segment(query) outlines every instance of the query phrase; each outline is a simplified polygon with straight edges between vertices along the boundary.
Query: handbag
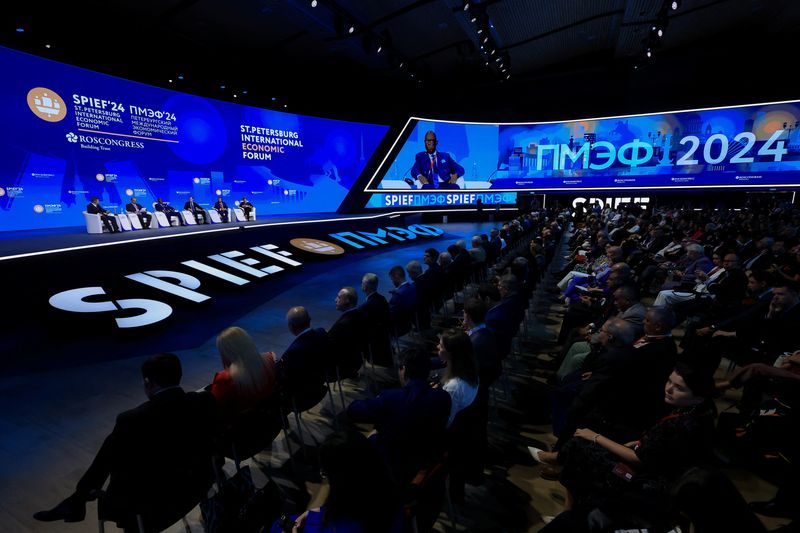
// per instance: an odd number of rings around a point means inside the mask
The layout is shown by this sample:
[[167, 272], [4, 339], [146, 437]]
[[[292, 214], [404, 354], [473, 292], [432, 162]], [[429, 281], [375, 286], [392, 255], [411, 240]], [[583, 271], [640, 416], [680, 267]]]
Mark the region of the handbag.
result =
[[232, 477], [224, 477], [217, 482], [217, 492], [211, 497], [200, 502], [200, 509], [206, 533], [257, 533], [263, 531], [280, 515], [281, 501], [278, 487], [274, 480], [270, 480], [263, 488], [257, 489], [253, 482], [249, 466], [243, 466]]

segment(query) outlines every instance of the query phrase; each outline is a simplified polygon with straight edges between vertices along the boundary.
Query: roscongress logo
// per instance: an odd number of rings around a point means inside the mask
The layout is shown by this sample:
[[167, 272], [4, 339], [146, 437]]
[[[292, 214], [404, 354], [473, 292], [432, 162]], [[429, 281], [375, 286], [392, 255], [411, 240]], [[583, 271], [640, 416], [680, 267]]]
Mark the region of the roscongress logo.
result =
[[6, 192], [4, 188], [0, 187], [0, 197], [5, 196], [6, 194]]
[[54, 91], [43, 87], [37, 87], [29, 91], [27, 95], [27, 102], [30, 109], [37, 117], [48, 122], [58, 122], [62, 120], [66, 117], [67, 109], [63, 99]]
[[66, 138], [68, 142], [73, 143], [77, 143], [78, 141], [78, 136], [71, 132], [66, 134]]
[[35, 213], [40, 214], [44, 212], [45, 210], [44, 206], [40, 204], [37, 204], [33, 206], [33, 209]]
[[100, 173], [97, 173], [95, 177], [97, 181], [101, 182], [105, 181], [106, 178], [104, 174]]
[[305, 251], [323, 255], [340, 255], [344, 253], [344, 249], [336, 244], [316, 239], [306, 238], [297, 238], [290, 240], [290, 244], [296, 248]]

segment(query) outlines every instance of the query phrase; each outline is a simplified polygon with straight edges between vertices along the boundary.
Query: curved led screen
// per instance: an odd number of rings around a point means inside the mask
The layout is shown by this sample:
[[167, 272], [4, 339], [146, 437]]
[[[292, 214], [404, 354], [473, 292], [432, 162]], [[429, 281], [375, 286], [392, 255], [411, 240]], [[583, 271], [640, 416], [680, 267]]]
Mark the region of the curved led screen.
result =
[[6, 74], [0, 88], [0, 103], [5, 123], [0, 135], [0, 231], [84, 225], [82, 213], [93, 196], [99, 197], [101, 206], [113, 212], [122, 212], [132, 196], [148, 208], [159, 196], [180, 210], [189, 197], [209, 208], [221, 196], [230, 208], [246, 196], [261, 215], [336, 211], [389, 128], [385, 126], [322, 119], [221, 102], [123, 80], [0, 47], [0, 68]]
[[386, 159], [368, 184], [366, 192], [380, 193], [409, 191], [447, 193], [457, 190], [488, 191], [547, 191], [693, 188], [798, 186], [800, 182], [800, 102], [794, 101], [723, 108], [558, 122], [515, 124], [473, 124], [411, 119]]

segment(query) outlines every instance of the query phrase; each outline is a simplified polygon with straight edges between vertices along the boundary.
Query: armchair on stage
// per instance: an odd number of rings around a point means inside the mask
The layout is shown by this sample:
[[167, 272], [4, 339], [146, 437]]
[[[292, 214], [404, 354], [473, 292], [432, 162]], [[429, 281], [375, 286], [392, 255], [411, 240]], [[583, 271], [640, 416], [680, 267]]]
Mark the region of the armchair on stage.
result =
[[[102, 222], [101, 215], [99, 214], [92, 214], [85, 211], [83, 212], [87, 233], [94, 234], [101, 234], [107, 231]], [[113, 215], [109, 214], [109, 216], [113, 216], [117, 221], [118, 226], [121, 231], [131, 231], [135, 229], [142, 229], [141, 223], [135, 215], [119, 214]], [[135, 224], [133, 221], [135, 218]]]

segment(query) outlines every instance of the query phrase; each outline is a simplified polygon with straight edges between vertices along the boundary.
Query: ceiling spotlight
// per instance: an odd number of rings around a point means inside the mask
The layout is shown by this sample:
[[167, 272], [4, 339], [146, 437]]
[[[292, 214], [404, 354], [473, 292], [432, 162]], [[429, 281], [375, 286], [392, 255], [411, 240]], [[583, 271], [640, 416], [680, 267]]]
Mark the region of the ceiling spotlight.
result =
[[277, 99], [276, 97], [272, 97], [271, 100], [272, 101], [276, 101]]
[[485, 66], [489, 66], [489, 62], [487, 60], [485, 63]]
[[659, 28], [657, 31], [658, 38], [659, 37], [663, 37], [664, 32], [663, 29]]
[[174, 80], [170, 79], [169, 78], [168, 83], [172, 84], [170, 83], [173, 83], [173, 81]]
[[220, 89], [224, 90], [226, 87], [225, 85], [220, 85]]
[[470, 22], [475, 23], [477, 21], [477, 17], [473, 15], [470, 20]]
[[495, 61], [498, 62], [500, 62], [501, 64], [502, 60], [500, 57], [497, 57]]
[[26, 30], [22, 27], [17, 27], [15, 32], [22, 33]]
[[482, 34], [483, 33], [483, 29], [479, 28], [477, 31], [478, 34]]
[[463, 9], [464, 11], [468, 11], [470, 7], [470, 5], [469, 1], [465, 1], [464, 4]]
[[51, 47], [51, 45], [50, 44], [46, 44], [45, 47], [45, 48], [50, 49]]
[[399, 65], [399, 68], [403, 68], [405, 64], [403, 63], [405, 62], [401, 62]]
[[311, 3], [311, 7], [313, 8], [317, 7], [318, 3], [318, 1], [316, 0], [312, 0]]
[[348, 33], [350, 34], [354, 33], [355, 28], [354, 27], [352, 24], [348, 29]]
[[650, 58], [652, 57], [652, 51], [651, 49], [647, 49], [646, 54], [647, 57]]
[[180, 73], [177, 77], [178, 80], [183, 80], [184, 78], [185, 77], [181, 74]]
[[382, 47], [380, 44], [377, 49], [377, 53], [381, 53], [382, 49]]
[[494, 50], [493, 48], [490, 53], [490, 55], [494, 55], [496, 52], [495, 48]]
[[678, 10], [681, 4], [680, 0], [673, 0], [671, 4], [672, 11], [673, 10]]
[[237, 94], [233, 94], [233, 98], [238, 98], [238, 95]]
[[486, 38], [485, 36], [482, 42], [484, 43], [484, 44], [488, 42], [489, 38], [487, 35]]
[[248, 93], [248, 91], [247, 90], [243, 90], [242, 93], [243, 95], [247, 95]]

